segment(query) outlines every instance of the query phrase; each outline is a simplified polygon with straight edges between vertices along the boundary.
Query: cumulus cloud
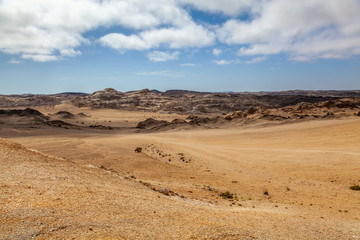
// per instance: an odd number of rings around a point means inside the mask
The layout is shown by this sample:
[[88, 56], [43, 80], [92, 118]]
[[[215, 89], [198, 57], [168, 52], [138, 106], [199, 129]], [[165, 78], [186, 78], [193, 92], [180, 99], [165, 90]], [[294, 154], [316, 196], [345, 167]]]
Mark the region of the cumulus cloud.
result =
[[245, 62], [248, 64], [253, 64], [261, 62], [267, 60], [267, 57], [263, 56], [259, 57], [255, 57], [251, 59], [248, 61]]
[[161, 62], [173, 60], [177, 60], [180, 53], [179, 51], [170, 52], [158, 51], [154, 51], [147, 54], [148, 59], [155, 62]]
[[[59, 1], [37, 0], [0, 0], [0, 52], [9, 54], [21, 59], [28, 59], [41, 62], [59, 60], [81, 55], [79, 47], [91, 43], [84, 33], [102, 28], [108, 30], [115, 26], [121, 26], [117, 29], [126, 29], [126, 34], [122, 32], [107, 32], [96, 41], [97, 44], [124, 52], [130, 50], [142, 51], [149, 50], [178, 50], [186, 48], [197, 48], [215, 45], [217, 40], [224, 44], [238, 46], [237, 55], [242, 56], [252, 56], [256, 57], [273, 54], [286, 53], [292, 61], [312, 61], [320, 58], [329, 59], [339, 59], [351, 57], [360, 54], [360, 0], [304, 0], [300, 1], [278, 0], [158, 0], [154, 1], [138, 0], [63, 0]], [[206, 19], [202, 24], [195, 22], [190, 14], [192, 8], [212, 14], [222, 13], [228, 16], [229, 20], [217, 27], [207, 25]], [[213, 53], [216, 57], [221, 54], [221, 50], [214, 46]]]
[[20, 58], [27, 59], [31, 59], [38, 62], [45, 62], [59, 60], [60, 58], [54, 55], [38, 54], [24, 54], [20, 56], [22, 57]]
[[191, 67], [202, 66], [200, 64], [190, 63], [184, 63], [179, 66], [186, 67]]
[[213, 60], [214, 63], [218, 65], [227, 65], [233, 63], [231, 61], [225, 60]]
[[[121, 0], [117, 1], [109, 0], [104, 1], [86, 0], [64, 0], [58, 1], [36, 0], [1, 0], [0, 5], [0, 51], [10, 54], [18, 54], [25, 59], [32, 59], [36, 61], [41, 61], [61, 59], [61, 57], [77, 56], [81, 53], [75, 49], [83, 44], [90, 42], [82, 35], [88, 31], [93, 30], [101, 26], [105, 27], [117, 25], [136, 30], [155, 28], [160, 25], [170, 25], [176, 28], [180, 28], [186, 25], [191, 19], [188, 13], [173, 0], [159, 0], [155, 1], [133, 0]], [[117, 44], [113, 41], [128, 42], [125, 38], [121, 39], [117, 35], [117, 39], [103, 43], [108, 45]], [[136, 37], [129, 36], [130, 40], [135, 42], [129, 48], [137, 48]]]
[[151, 47], [145, 41], [138, 36], [137, 35], [133, 35], [127, 36], [123, 34], [119, 33], [112, 33], [104, 36], [99, 39], [99, 42], [104, 46], [110, 47], [118, 50], [121, 52], [123, 52], [127, 50], [143, 50], [148, 49]]
[[217, 31], [217, 35], [220, 41], [227, 44], [249, 45], [246, 47], [241, 47], [238, 53], [240, 56], [247, 55], [264, 55], [277, 54], [283, 52], [290, 54], [290, 59], [298, 61], [307, 61], [320, 58], [346, 58], [360, 53], [360, 3], [356, 0], [346, 0], [342, 1], [332, 0], [305, 0], [301, 1], [273, 0], [263, 4], [262, 8], [257, 17], [248, 21], [242, 21], [234, 19], [229, 20], [220, 27]]
[[210, 45], [215, 42], [215, 34], [201, 26], [190, 23], [184, 27], [178, 28], [166, 28], [154, 29], [141, 32], [139, 35], [133, 35], [127, 36], [121, 33], [114, 33], [108, 34], [99, 39], [100, 43], [104, 46], [107, 46], [118, 50], [122, 52], [128, 50], [143, 50], [147, 49], [156, 48], [163, 46], [170, 48], [175, 49], [190, 47], [202, 47]]
[[213, 55], [217, 56], [221, 54], [222, 52], [222, 50], [217, 48], [214, 48], [212, 54], [213, 52]]
[[69, 49], [62, 49], [60, 50], [59, 51], [61, 56], [68, 57], [74, 57], [82, 54], [81, 53], [79, 50]]
[[243, 62], [238, 59], [230, 60], [220, 59], [222, 60], [213, 60], [212, 62], [218, 65], [222, 65], [237, 64], [241, 63]]

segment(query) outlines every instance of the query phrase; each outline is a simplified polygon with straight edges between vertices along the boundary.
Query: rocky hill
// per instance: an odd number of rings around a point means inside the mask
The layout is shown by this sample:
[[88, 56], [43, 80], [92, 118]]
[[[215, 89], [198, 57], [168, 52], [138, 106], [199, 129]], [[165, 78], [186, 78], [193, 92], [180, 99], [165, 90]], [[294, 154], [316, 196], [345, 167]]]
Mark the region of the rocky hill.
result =
[[53, 94], [47, 95], [43, 94], [37, 95], [30, 94], [16, 95], [0, 95], [0, 108], [6, 108], [27, 107], [31, 107], [49, 105], [57, 105], [62, 103], [67, 102], [75, 98], [76, 97], [82, 96], [86, 96], [88, 94], [82, 93], [61, 93], [57, 94]]
[[143, 89], [138, 91], [122, 92], [117, 91], [111, 88], [108, 88], [89, 95], [75, 98], [72, 103], [79, 107], [104, 108], [135, 110], [141, 110], [157, 112], [169, 112], [189, 114], [215, 113], [220, 114], [225, 114], [239, 110], [246, 110], [253, 107], [275, 108], [298, 104], [302, 102], [313, 103], [319, 102], [327, 100], [337, 99], [337, 96], [320, 96], [306, 95], [302, 92], [301, 94], [270, 94], [266, 93], [262, 94], [258, 93], [254, 94], [246, 93], [215, 93], [175, 90], [171, 90], [164, 92], [160, 92], [156, 90]]
[[315, 119], [336, 118], [352, 116], [360, 116], [360, 98], [341, 98], [343, 99], [331, 100], [322, 102], [312, 103], [304, 103], [304, 102], [291, 106], [287, 106], [282, 108], [278, 108], [268, 109], [259, 107], [251, 108], [246, 111], [236, 111], [225, 116], [224, 119], [228, 120], [239, 119], [255, 119], [278, 120], [288, 120], [311, 119]]
[[217, 93], [211, 92], [201, 92], [181, 90], [170, 90], [163, 92], [146, 89], [136, 91], [122, 92], [116, 90], [112, 88], [107, 88], [90, 94], [82, 93], [65, 93], [46, 95], [33, 95], [29, 94], [21, 95], [0, 95], [0, 108], [21, 108], [41, 106], [52, 106], [65, 103], [71, 103], [78, 107], [88, 107], [96, 109], [100, 109], [107, 108], [112, 109], [133, 110], [187, 114], [202, 114], [207, 113], [224, 114], [228, 114], [235, 111], [245, 111], [253, 107], [274, 108], [279, 108], [294, 105], [301, 103], [315, 103], [330, 100], [334, 100], [345, 97], [360, 97], [360, 91], [302, 91], [298, 90], [275, 92], [221, 92]]

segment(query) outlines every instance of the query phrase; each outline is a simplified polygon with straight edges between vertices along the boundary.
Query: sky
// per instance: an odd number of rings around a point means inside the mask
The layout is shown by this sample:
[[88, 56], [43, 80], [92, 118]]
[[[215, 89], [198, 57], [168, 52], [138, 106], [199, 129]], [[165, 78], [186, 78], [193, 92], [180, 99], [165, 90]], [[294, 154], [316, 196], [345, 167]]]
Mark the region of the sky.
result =
[[136, 90], [145, 88], [161, 90], [180, 89], [202, 91], [275, 91], [301, 89], [306, 90], [351, 90], [360, 89], [360, 0], [304, 0], [298, 1], [278, 0], [76, 0], [0, 0], [0, 94], [79, 92], [89, 93], [109, 87], [122, 91]]

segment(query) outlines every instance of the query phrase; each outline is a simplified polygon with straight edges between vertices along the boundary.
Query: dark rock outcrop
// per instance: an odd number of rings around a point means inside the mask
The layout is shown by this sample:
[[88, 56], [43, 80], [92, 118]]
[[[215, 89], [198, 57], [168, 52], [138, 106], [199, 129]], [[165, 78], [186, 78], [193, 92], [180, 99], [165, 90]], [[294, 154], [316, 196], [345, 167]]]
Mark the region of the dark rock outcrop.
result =
[[132, 110], [139, 110], [157, 112], [163, 112], [189, 114], [195, 114], [212, 113], [225, 114], [239, 110], [248, 111], [248, 114], [253, 114], [257, 111], [257, 107], [270, 108], [278, 108], [297, 104], [302, 102], [313, 103], [337, 99], [337, 97], [326, 96], [298, 95], [294, 95], [295, 93], [287, 94], [253, 93], [216, 93], [176, 90], [169, 90], [165, 92], [161, 92], [154, 90], [145, 89], [137, 91], [121, 92], [111, 88], [107, 88], [84, 97], [78, 97], [71, 102], [79, 107], [106, 108]]
[[25, 107], [46, 106], [53, 106], [58, 104], [70, 102], [72, 100], [77, 97], [83, 97], [89, 94], [81, 93], [58, 93], [60, 94], [40, 95], [25, 94], [21, 95], [0, 95], [0, 107], [3, 108], [14, 108]]
[[66, 119], [71, 119], [75, 118], [75, 115], [69, 112], [65, 111], [60, 111], [52, 115], [54, 116]]
[[251, 108], [247, 111], [236, 111], [232, 113], [228, 114], [224, 117], [225, 120], [242, 119], [262, 119], [276, 121], [286, 120], [307, 119], [319, 119], [321, 118], [326, 119], [337, 118], [343, 116], [348, 116], [356, 113], [357, 109], [360, 109], [360, 98], [347, 98], [343, 99], [332, 100], [316, 103], [306, 103], [302, 102], [292, 106], [288, 106], [281, 108]]
[[136, 127], [136, 128], [143, 129], [152, 129], [158, 127], [163, 127], [169, 125], [170, 123], [166, 121], [162, 120], [156, 120], [152, 118], [149, 118], [144, 121], [139, 122]]
[[22, 110], [20, 109], [14, 109], [4, 110], [0, 110], [0, 115], [7, 116], [11, 116], [28, 117], [37, 117], [46, 118], [42, 113], [34, 109], [31, 108], [27, 108]]

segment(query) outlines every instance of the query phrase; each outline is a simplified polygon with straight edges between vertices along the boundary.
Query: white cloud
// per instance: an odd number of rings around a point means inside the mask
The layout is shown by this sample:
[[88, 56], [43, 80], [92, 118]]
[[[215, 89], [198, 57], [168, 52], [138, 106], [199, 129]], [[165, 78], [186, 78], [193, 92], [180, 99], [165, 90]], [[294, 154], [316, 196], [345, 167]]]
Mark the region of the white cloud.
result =
[[227, 65], [233, 63], [231, 61], [225, 60], [214, 60], [212, 61], [218, 65]]
[[155, 51], [148, 53], [147, 56], [151, 61], [157, 62], [161, 62], [173, 60], [177, 60], [180, 53], [179, 51], [170, 52], [158, 51]]
[[172, 71], [168, 70], [161, 70], [161, 71], [145, 72], [138, 72], [137, 75], [146, 76], [156, 76], [160, 75], [161, 76], [167, 75]]
[[64, 49], [60, 50], [60, 52], [61, 56], [68, 57], [74, 57], [82, 54], [81, 53], [81, 52], [77, 50], [71, 49]]
[[222, 52], [222, 50], [217, 48], [214, 48], [212, 54], [213, 52], [213, 55], [217, 56], [221, 54]]
[[201, 66], [201, 64], [188, 63], [184, 63], [179, 66], [186, 67], [192, 67]]
[[210, 45], [215, 42], [215, 34], [209, 31], [203, 27], [192, 23], [189, 24], [181, 28], [166, 28], [154, 29], [141, 32], [139, 35], [133, 35], [127, 36], [120, 33], [114, 33], [108, 34], [99, 39], [100, 42], [103, 46], [107, 46], [118, 50], [122, 52], [128, 50], [143, 50], [147, 49], [156, 48], [163, 46], [175, 49], [190, 47], [202, 47]]
[[159, 46], [162, 44], [168, 44], [170, 48], [198, 47], [202, 47], [210, 45], [214, 43], [215, 39], [215, 34], [201, 26], [189, 23], [181, 28], [165, 28], [147, 31], [141, 33], [140, 36], [147, 42], [152, 46]]
[[249, 21], [229, 20], [217, 30], [217, 35], [220, 41], [227, 44], [245, 44], [249, 47], [241, 47], [238, 53], [240, 56], [247, 55], [262, 55], [277, 54], [283, 52], [288, 53], [291, 59], [297, 61], [308, 61], [320, 58], [345, 58], [360, 54], [360, 2], [356, 0], [346, 0], [342, 1], [334, 0], [306, 0], [300, 1], [276, 0], [265, 2], [257, 16]]
[[16, 59], [11, 59], [7, 62], [13, 64], [17, 64], [21, 63], [21, 61]]
[[[79, 47], [91, 41], [85, 37], [85, 33], [101, 28], [108, 29], [115, 29], [110, 27], [117, 26], [121, 29], [126, 28], [129, 33], [119, 32], [108, 33], [97, 40], [101, 45], [115, 49], [121, 52], [129, 50], [145, 51], [144, 50], [197, 48], [215, 45], [217, 39], [224, 44], [233, 45], [239, 45], [238, 56], [258, 56], [285, 53], [294, 61], [312, 61], [320, 58], [329, 59], [340, 59], [360, 55], [360, 0], [304, 0], [300, 1], [278, 0], [158, 0], [154, 1], [140, 0], [63, 0], [59, 1], [39, 0], [0, 0], [0, 52], [15, 55], [15, 58], [31, 59], [35, 61], [52, 61], [80, 55]], [[192, 20], [190, 8], [211, 13], [222, 13], [232, 18], [216, 28], [205, 22], [201, 25]], [[216, 56], [221, 54], [220, 49], [214, 48], [212, 53]], [[245, 20], [241, 20], [237, 17], [243, 14], [250, 16]]]
[[[173, 0], [159, 0], [155, 1], [133, 0], [104, 1], [92, 0], [64, 0], [58, 1], [36, 0], [0, 0], [0, 51], [5, 53], [23, 55], [23, 58], [29, 58], [43, 61], [61, 59], [61, 55], [65, 57], [80, 55], [80, 51], [75, 49], [83, 44], [90, 42], [82, 35], [88, 31], [93, 30], [99, 27], [107, 27], [117, 25], [136, 30], [153, 29], [160, 25], [169, 25], [175, 28], [181, 28], [192, 21], [188, 13]], [[112, 41], [106, 43], [110, 45]], [[127, 40], [122, 38], [123, 42]], [[135, 41], [132, 37], [131, 41]]]
[[213, 60], [212, 62], [218, 65], [222, 65], [237, 64], [241, 63], [243, 62], [238, 59], [228, 60], [222, 59], [220, 60]]
[[107, 46], [118, 50], [122, 52], [126, 51], [127, 50], [143, 50], [148, 49], [151, 47], [139, 37], [135, 35], [132, 35], [128, 36], [118, 33], [112, 33], [106, 35], [99, 39], [100, 43], [104, 46]]
[[58, 60], [62, 59], [54, 55], [32, 54], [24, 54], [20, 56], [22, 57], [20, 58], [26, 59], [30, 59], [34, 61], [41, 62], [45, 62]]
[[241, 63], [252, 64], [258, 63], [264, 61], [268, 59], [266, 56], [261, 56], [259, 57], [255, 57], [247, 61], [242, 61], [238, 59], [230, 60], [223, 60], [225, 59], [219, 60], [213, 60], [213, 64], [214, 63], [218, 65], [222, 65], [237, 64]]
[[267, 60], [267, 57], [263, 56], [259, 57], [255, 57], [251, 59], [248, 61], [245, 62], [248, 64], [253, 64], [261, 62]]

